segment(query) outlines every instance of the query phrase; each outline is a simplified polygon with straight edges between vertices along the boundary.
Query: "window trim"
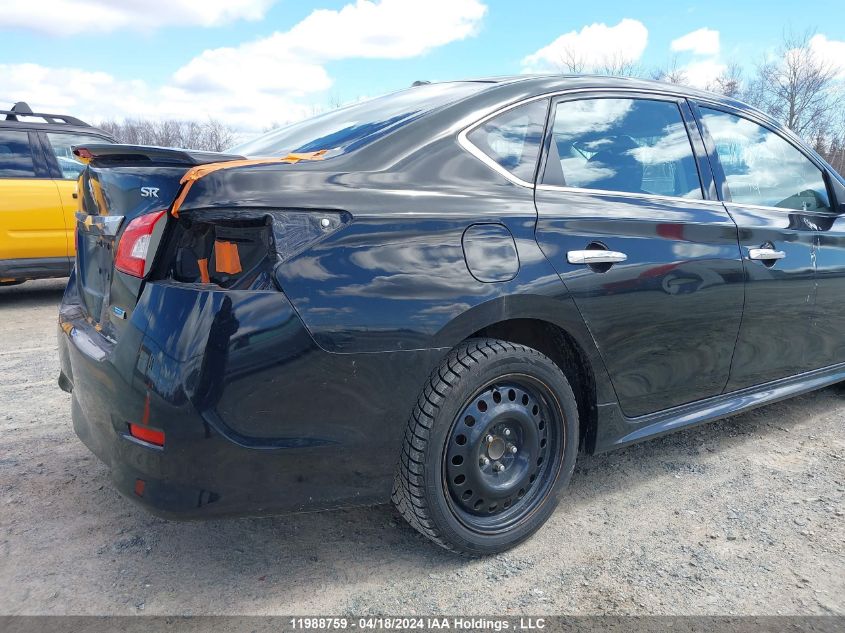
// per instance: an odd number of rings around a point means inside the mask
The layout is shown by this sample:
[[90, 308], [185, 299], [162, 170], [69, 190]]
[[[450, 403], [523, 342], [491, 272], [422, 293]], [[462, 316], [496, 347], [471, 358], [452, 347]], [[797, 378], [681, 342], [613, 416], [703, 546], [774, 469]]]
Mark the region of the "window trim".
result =
[[[514, 175], [479, 148], [468, 139], [468, 134], [488, 121], [509, 111], [535, 101], [544, 100], [551, 101], [552, 94], [544, 94], [525, 99], [496, 110], [473, 123], [459, 132], [457, 139], [460, 146], [469, 153], [496, 172], [503, 176], [512, 183], [525, 188], [534, 188], [534, 182], [525, 181]], [[543, 123], [544, 132], [534, 170], [534, 180], [536, 181], [538, 169], [542, 159], [544, 139], [550, 111], [549, 104], [547, 103], [545, 119]]]
[[[713, 193], [707, 185], [705, 175], [709, 175], [709, 183], [716, 183], [716, 177], [708, 160], [709, 151], [699, 125], [698, 119], [690, 103], [693, 99], [685, 94], [658, 90], [650, 91], [639, 88], [609, 87], [588, 87], [557, 90], [521, 99], [496, 109], [462, 129], [457, 135], [457, 142], [463, 149], [510, 182], [521, 187], [539, 190], [631, 197], [689, 203], [714, 203], [721, 206], [721, 200], [710, 197]], [[548, 154], [547, 147], [547, 140], [550, 136], [550, 127], [552, 108], [557, 102], [590, 98], [591, 94], [604, 98], [635, 98], [639, 97], [652, 100], [676, 102], [685, 126], [696, 163], [701, 188], [704, 198], [698, 199], [637, 193], [547, 185], [536, 182], [539, 174], [544, 170]], [[510, 173], [468, 140], [467, 134], [477, 127], [498, 115], [525, 104], [539, 99], [550, 99], [546, 117], [543, 143], [535, 172], [534, 182], [527, 182]], [[700, 156], [691, 127], [693, 122], [697, 132], [707, 154]], [[684, 116], [683, 105], [687, 105], [692, 111], [692, 121]], [[706, 174], [701, 171], [706, 166], [707, 170]]]
[[[717, 188], [721, 194], [724, 204], [738, 206], [744, 208], [789, 212], [815, 213], [822, 215], [838, 215], [835, 208], [836, 198], [831, 189], [828, 169], [804, 145], [803, 141], [786, 128], [782, 128], [774, 122], [768, 121], [754, 111], [738, 108], [712, 100], [701, 98], [689, 98], [708, 155], [711, 159], [711, 167], [714, 177], [718, 182]], [[804, 211], [775, 206], [745, 203], [734, 200], [715, 143], [704, 121], [704, 116], [701, 112], [701, 107], [722, 112], [749, 121], [767, 130], [781, 139], [801, 154], [821, 172], [822, 179], [832, 208], [826, 211]]]

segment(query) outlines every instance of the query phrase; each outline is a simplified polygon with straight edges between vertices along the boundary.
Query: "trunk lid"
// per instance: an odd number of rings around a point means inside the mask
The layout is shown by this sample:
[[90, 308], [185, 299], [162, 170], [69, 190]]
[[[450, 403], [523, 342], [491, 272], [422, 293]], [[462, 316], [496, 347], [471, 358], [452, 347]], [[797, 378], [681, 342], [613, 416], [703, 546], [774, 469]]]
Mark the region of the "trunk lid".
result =
[[74, 152], [89, 163], [80, 178], [76, 236], [77, 246], [76, 272], [83, 309], [94, 324], [104, 326], [108, 335], [113, 293], [120, 305], [115, 313], [120, 319], [127, 309], [135, 306], [142, 281], [123, 274], [115, 275], [114, 263], [117, 241], [123, 230], [132, 220], [141, 215], [169, 208], [179, 193], [181, 179], [187, 170], [198, 165], [239, 159], [242, 157], [218, 153], [127, 145], [104, 144], [75, 147]]

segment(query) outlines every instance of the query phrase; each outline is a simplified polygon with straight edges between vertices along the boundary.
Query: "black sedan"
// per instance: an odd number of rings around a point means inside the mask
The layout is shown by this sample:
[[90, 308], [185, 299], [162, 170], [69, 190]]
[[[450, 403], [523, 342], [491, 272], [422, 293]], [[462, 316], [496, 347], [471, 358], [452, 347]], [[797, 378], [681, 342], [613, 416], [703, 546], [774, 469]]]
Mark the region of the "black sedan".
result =
[[472, 555], [499, 552], [527, 538], [550, 516], [580, 453], [601, 452], [845, 380], [845, 220], [845, 181], [806, 144], [762, 114], [736, 101], [676, 86], [622, 78], [523, 77], [425, 84], [276, 130], [225, 155], [122, 145], [87, 145], [74, 150], [88, 165], [81, 178], [77, 261], [59, 313], [60, 386], [72, 393], [72, 418], [78, 437], [110, 466], [115, 486], [126, 496], [167, 517], [254, 515], [393, 501], [412, 526], [445, 548]]

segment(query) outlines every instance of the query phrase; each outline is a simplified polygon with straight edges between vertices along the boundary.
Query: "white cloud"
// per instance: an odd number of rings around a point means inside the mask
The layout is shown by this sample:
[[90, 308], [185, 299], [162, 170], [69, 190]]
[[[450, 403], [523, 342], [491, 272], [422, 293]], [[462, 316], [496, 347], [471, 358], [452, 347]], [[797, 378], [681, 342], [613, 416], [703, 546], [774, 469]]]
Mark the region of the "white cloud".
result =
[[[136, 117], [200, 119], [212, 116], [245, 130], [259, 130], [272, 123], [299, 119], [310, 113], [317, 94], [331, 88], [332, 79], [324, 64], [334, 60], [357, 58], [406, 58], [420, 55], [434, 48], [475, 35], [487, 7], [478, 0], [359, 0], [338, 10], [316, 10], [288, 31], [234, 47], [208, 50], [189, 61], [161, 85], [153, 86], [143, 81], [119, 79], [108, 74], [72, 68], [46, 67], [34, 64], [0, 64], [0, 105], [24, 99], [39, 110], [67, 113], [93, 121]], [[141, 0], [133, 0], [128, 6], [141, 5]]]
[[698, 55], [717, 55], [720, 50], [720, 32], [705, 27], [691, 32], [676, 39], [671, 42], [671, 50], [677, 52], [691, 52]]
[[714, 83], [715, 80], [727, 70], [727, 66], [715, 58], [696, 61], [691, 62], [681, 69], [685, 76], [687, 85], [699, 88], [706, 88]]
[[608, 64], [633, 63], [638, 61], [645, 50], [648, 40], [648, 30], [641, 21], [625, 18], [612, 27], [599, 22], [584, 27], [579, 31], [571, 31], [560, 36], [551, 43], [523, 59], [522, 64], [525, 72], [560, 72], [573, 62], [580, 66], [582, 71], [588, 71]]
[[55, 35], [70, 35], [86, 32], [109, 32], [121, 29], [151, 30], [167, 26], [216, 26], [238, 20], [260, 20], [275, 0], [142, 0], [41, 0], [34, 11], [31, 3], [13, 0], [5, 5], [0, 12], [0, 28], [23, 28]]
[[838, 70], [838, 74], [840, 78], [845, 79], [845, 41], [831, 40], [822, 34], [817, 34], [810, 39], [810, 48], [820, 60], [825, 61]]
[[287, 32], [278, 32], [268, 37], [236, 47], [207, 50], [177, 71], [173, 78], [177, 86], [197, 91], [220, 90], [227, 86], [243, 84], [262, 91], [289, 91], [297, 95], [329, 88], [332, 82], [322, 64], [328, 61], [349, 58], [406, 58], [420, 55], [436, 47], [474, 35], [487, 8], [477, 0], [383, 0], [379, 4], [366, 0], [358, 0], [338, 10], [316, 10]]

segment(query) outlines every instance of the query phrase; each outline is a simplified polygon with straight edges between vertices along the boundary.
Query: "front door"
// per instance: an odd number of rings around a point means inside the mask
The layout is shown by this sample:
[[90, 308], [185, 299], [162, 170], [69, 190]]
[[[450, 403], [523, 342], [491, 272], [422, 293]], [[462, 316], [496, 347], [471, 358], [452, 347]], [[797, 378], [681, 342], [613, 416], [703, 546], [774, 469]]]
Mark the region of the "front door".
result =
[[816, 264], [819, 232], [831, 224], [831, 209], [822, 172], [796, 145], [762, 123], [723, 106], [698, 106], [705, 140], [711, 151], [717, 181], [721, 181], [725, 206], [737, 225], [747, 280], [744, 315], [737, 343], [728, 390], [732, 391], [795, 375], [819, 366], [819, 355], [827, 344], [814, 344], [812, 324], [817, 292]]
[[[707, 161], [689, 106], [682, 98], [583, 95], [562, 98], [554, 106], [547, 143], [547, 157], [536, 188], [537, 240], [572, 295], [600, 351], [625, 416], [634, 417], [720, 394], [726, 384], [743, 307], [743, 271], [735, 225], [715, 195]], [[697, 160], [691, 145], [690, 131], [702, 160]]]

